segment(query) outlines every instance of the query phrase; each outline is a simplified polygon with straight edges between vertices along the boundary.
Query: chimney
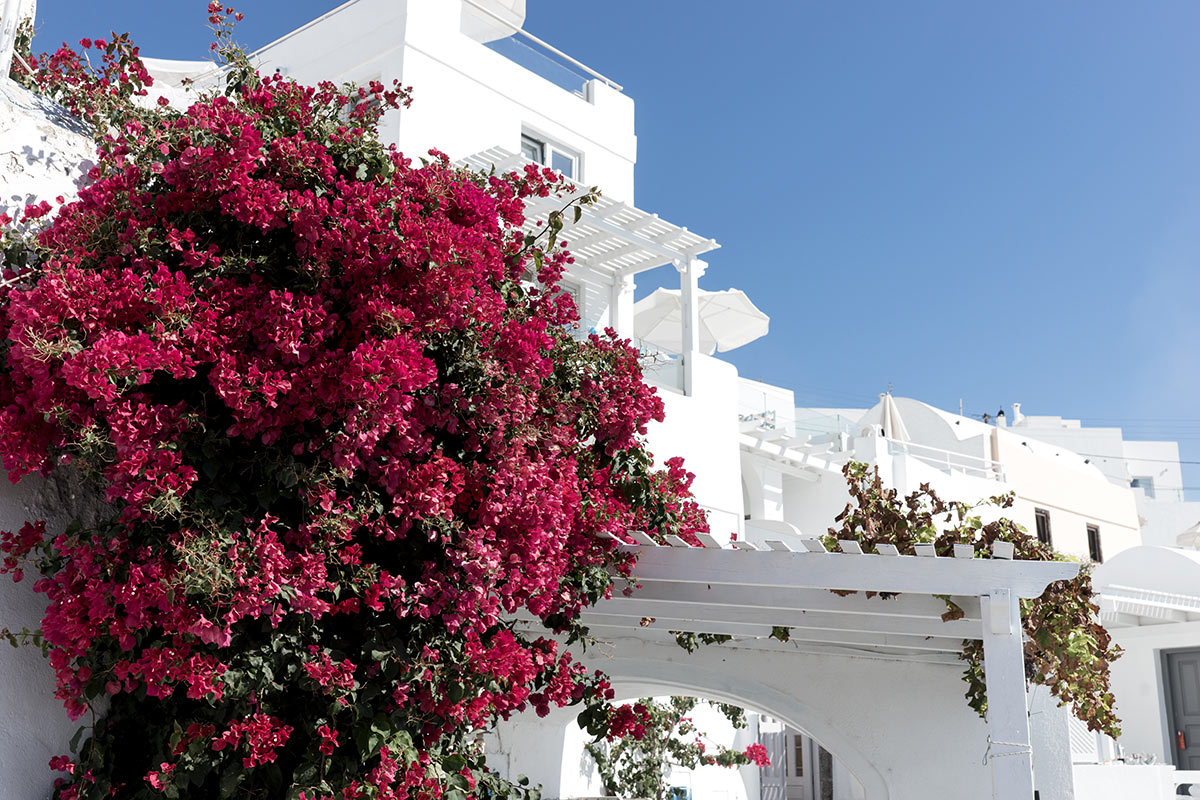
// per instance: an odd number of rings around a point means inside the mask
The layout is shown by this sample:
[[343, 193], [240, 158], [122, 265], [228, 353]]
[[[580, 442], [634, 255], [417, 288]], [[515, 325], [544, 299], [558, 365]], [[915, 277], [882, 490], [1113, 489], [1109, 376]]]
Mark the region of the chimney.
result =
[[1021, 424], [1025, 417], [1020, 411], [1021, 405], [1020, 403], [1012, 403], [1012, 410], [1013, 414], [1012, 425], [1015, 426]]

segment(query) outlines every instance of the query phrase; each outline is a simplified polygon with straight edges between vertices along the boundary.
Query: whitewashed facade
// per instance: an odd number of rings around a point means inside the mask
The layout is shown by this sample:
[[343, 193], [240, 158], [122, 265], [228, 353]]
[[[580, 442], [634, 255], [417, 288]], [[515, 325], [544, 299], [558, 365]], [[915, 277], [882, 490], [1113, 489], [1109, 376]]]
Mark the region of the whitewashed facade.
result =
[[787, 522], [805, 535], [823, 535], [848, 500], [841, 469], [851, 459], [877, 467], [885, 484], [908, 494], [927, 482], [942, 498], [971, 502], [1012, 492], [1016, 503], [1003, 513], [1025, 527], [1033, 535], [1043, 534], [1057, 550], [1081, 559], [1099, 561], [1142, 543], [1134, 491], [1110, 481], [1094, 463], [1062, 446], [1036, 438], [1024, 429], [983, 423], [907, 398], [885, 397], [872, 409], [792, 409], [790, 393], [775, 388], [773, 397], [759, 383], [742, 382], [741, 406], [744, 410], [774, 399], [776, 412], [743, 413], [741, 443], [747, 535], [756, 536], [755, 528], [778, 529], [777, 522]]
[[[1075, 566], [815, 551], [804, 539], [824, 532], [847, 500], [839, 469], [850, 456], [878, 465], [888, 481], [905, 488], [930, 478], [944, 495], [969, 500], [1012, 489], [1019, 497], [1018, 518], [1034, 531], [1038, 509], [1053, 505], [1056, 545], [1087, 557], [1086, 524], [1099, 523], [1106, 556], [1138, 544], [1135, 498], [1087, 465], [1021, 441], [1021, 434], [958, 420], [914, 401], [896, 400], [911, 432], [910, 442], [887, 436], [883, 421], [830, 409], [835, 425], [813, 437], [797, 435], [824, 417], [798, 411], [788, 390], [740, 380], [733, 366], [699, 351], [697, 292], [717, 244], [634, 206], [635, 106], [618, 84], [521, 33], [523, 0], [352, 0], [256, 52], [259, 65], [303, 81], [397, 79], [416, 88], [413, 108], [385, 116], [381, 134], [413, 157], [435, 146], [457, 161], [482, 167], [515, 165], [523, 156], [557, 167], [585, 186], [600, 185], [606, 195], [600, 207], [563, 235], [578, 259], [566, 281], [579, 300], [585, 328], [610, 326], [630, 336], [637, 275], [651, 269], [676, 269], [684, 302], [680, 353], [658, 353], [648, 372], [667, 406], [667, 422], [650, 430], [650, 447], [659, 456], [683, 455], [697, 476], [693, 487], [714, 528], [707, 548], [654, 548], [641, 539], [643, 591], [633, 598], [615, 598], [593, 612], [590, 622], [607, 644], [584, 655], [585, 662], [608, 672], [625, 698], [679, 692], [739, 704], [771, 718], [762, 734], [797, 731], [835, 756], [833, 786], [837, 800], [994, 797], [1065, 800], [1073, 794], [1066, 723], [1048, 704], [1024, 692], [1019, 630], [1013, 621], [1017, 600], [1074, 571]], [[72, 731], [49, 697], [49, 674], [31, 650], [0, 654], [0, 693], [29, 696], [30, 707], [6, 701], [0, 742], [0, 780], [23, 800], [42, 796], [52, 777], [41, 767]], [[549, 798], [596, 795], [596, 775], [582, 757], [582, 735], [569, 709], [503, 727], [490, 742], [490, 759], [506, 773], [526, 772], [545, 783]], [[694, 800], [809, 800], [817, 786], [744, 770], [718, 778], [676, 775], [676, 783], [691, 782]], [[964, 705], [957, 656], [963, 638], [983, 639], [988, 650], [992, 719], [982, 722]], [[14, 520], [47, 512], [35, 485], [21, 485], [0, 506]], [[32, 625], [38, 605], [23, 587], [7, 586], [0, 598], [6, 617]], [[687, 655], [675, 643], [671, 630], [729, 633], [734, 641]], [[212, 78], [206, 64], [158, 60], [148, 65], [167, 85], [183, 77]], [[893, 607], [830, 594], [830, 587], [904, 593]], [[932, 593], [952, 594], [968, 617], [946, 624]], [[766, 637], [776, 624], [794, 630], [786, 644]], [[1047, 706], [1031, 731], [1026, 702]]]

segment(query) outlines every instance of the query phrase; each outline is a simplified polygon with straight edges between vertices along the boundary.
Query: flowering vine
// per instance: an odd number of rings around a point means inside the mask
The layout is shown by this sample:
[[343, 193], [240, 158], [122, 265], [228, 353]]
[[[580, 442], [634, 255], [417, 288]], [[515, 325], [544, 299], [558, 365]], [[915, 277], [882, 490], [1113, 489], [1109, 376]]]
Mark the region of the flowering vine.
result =
[[[598, 738], [584, 747], [595, 762], [606, 794], [612, 796], [666, 800], [670, 795], [670, 773], [674, 767], [693, 769], [703, 766], [719, 766], [729, 768], [752, 765], [761, 767], [770, 765], [769, 755], [761, 743], [752, 743], [742, 750], [714, 743], [699, 729], [690, 715], [700, 702], [696, 698], [676, 696], [659, 699], [643, 698], [633, 703], [612, 706], [605, 715], [601, 708], [580, 720]], [[747, 728], [746, 712], [740, 707], [714, 702], [713, 707], [729, 720], [735, 730]]]
[[[1028, 680], [1044, 685], [1092, 729], [1116, 738], [1121, 733], [1110, 685], [1110, 664], [1123, 653], [1102, 625], [1088, 568], [1084, 568], [1076, 578], [1052, 582], [1039, 598], [1021, 600], [1021, 615], [1026, 636], [1025, 661]], [[990, 557], [995, 541], [1014, 544], [1014, 558], [1046, 561], [1067, 559], [1005, 517], [984, 524], [977, 506], [941, 499], [927, 484], [906, 496], [884, 485], [877, 469], [851, 460], [843, 469], [851, 501], [836, 519], [840, 527], [830, 528], [824, 540], [828, 549], [836, 549], [838, 540], [853, 540], [872, 550], [877, 543], [890, 543], [906, 551], [917, 543], [933, 543], [937, 556], [952, 557], [955, 544], [971, 544], [979, 557]], [[966, 695], [969, 705], [981, 715], [986, 715], [987, 703], [982, 642], [967, 639], [961, 658], [967, 663], [963, 678], [968, 685]], [[1012, 494], [989, 498], [984, 504], [1004, 509], [1012, 506]], [[947, 597], [946, 621], [963, 617], [963, 611]]]
[[[233, 10], [213, 3], [209, 11], [227, 67], [225, 91], [199, 95], [185, 112], [145, 101], [153, 85], [124, 36], [80, 45], [104, 53], [97, 64], [67, 48], [35, 60], [23, 80], [67, 105], [90, 124], [101, 152], [88, 184], [70, 204], [26, 208], [19, 228], [7, 217], [0, 308], [0, 451], [11, 478], [71, 469], [90, 483], [112, 511], [98, 522], [55, 533], [36, 523], [0, 537], [4, 573], [38, 576], [33, 587], [50, 601], [42, 627], [60, 698], [73, 718], [104, 708], [73, 757], [56, 757], [57, 797], [432, 798], [522, 794], [486, 768], [474, 733], [513, 713], [578, 703], [599, 708], [612, 696], [603, 676], [585, 671], [548, 633], [512, 622], [518, 611], [571, 638], [580, 635], [577, 612], [610, 592], [613, 574], [628, 574], [631, 560], [600, 534], [639, 529], [686, 535], [706, 528], [678, 460], [658, 471], [640, 438], [664, 406], [641, 378], [637, 352], [610, 332], [579, 339], [576, 310], [557, 282], [572, 258], [553, 242], [566, 214], [549, 220], [550, 236], [525, 236], [525, 199], [563, 194], [563, 178], [543, 168], [490, 177], [455, 168], [441, 153], [419, 167], [375, 138], [378, 116], [408, 103], [403, 87], [307, 85], [256, 74], [228, 39]], [[594, 192], [564, 203], [564, 212], [595, 200]]]

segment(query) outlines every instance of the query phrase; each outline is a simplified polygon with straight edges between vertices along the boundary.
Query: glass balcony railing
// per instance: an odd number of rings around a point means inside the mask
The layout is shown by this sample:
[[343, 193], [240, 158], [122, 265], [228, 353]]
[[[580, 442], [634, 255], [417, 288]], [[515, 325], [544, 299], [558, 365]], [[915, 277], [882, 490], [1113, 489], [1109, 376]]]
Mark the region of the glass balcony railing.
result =
[[592, 76], [549, 50], [535, 46], [532, 42], [518, 34], [509, 37], [485, 43], [485, 46], [554, 84], [583, 98], [588, 99], [587, 86]]

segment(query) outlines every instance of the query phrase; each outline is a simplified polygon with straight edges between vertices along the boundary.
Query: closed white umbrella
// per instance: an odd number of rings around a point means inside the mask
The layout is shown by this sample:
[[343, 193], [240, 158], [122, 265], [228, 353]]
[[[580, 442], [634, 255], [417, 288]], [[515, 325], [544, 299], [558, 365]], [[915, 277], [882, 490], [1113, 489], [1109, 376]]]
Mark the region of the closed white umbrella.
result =
[[884, 432], [884, 436], [895, 441], [906, 442], [911, 440], [908, 432], [900, 415], [899, 410], [891, 393], [880, 394], [882, 404], [881, 413], [881, 425]]
[[[741, 290], [729, 289], [717, 291], [698, 290], [697, 297], [699, 321], [698, 346], [700, 351], [710, 355], [717, 351], [727, 352], [768, 334], [769, 317], [755, 306]], [[634, 304], [634, 331], [636, 337], [669, 352], [680, 352], [682, 348], [682, 304], [680, 290], [661, 288]]]

